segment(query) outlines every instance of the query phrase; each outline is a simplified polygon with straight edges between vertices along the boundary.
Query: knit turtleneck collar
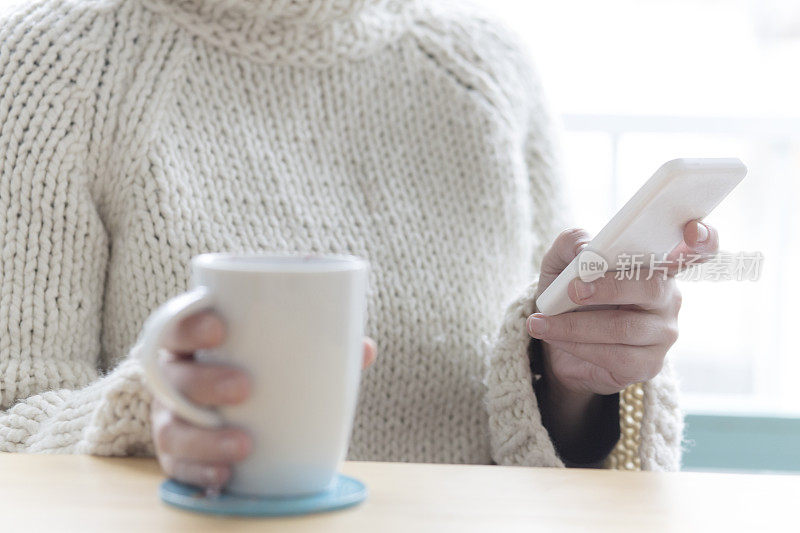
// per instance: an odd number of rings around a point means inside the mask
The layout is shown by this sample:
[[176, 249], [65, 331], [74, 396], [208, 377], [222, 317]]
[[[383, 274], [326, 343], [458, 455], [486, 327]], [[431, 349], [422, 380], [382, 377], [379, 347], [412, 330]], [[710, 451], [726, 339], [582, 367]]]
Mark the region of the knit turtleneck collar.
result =
[[219, 47], [263, 63], [297, 63], [325, 65], [343, 58], [359, 58], [395, 38], [406, 29], [417, 11], [421, 0], [142, 0], [143, 4], [153, 11], [169, 16], [185, 29]]
[[290, 24], [322, 24], [338, 18], [356, 15], [360, 10], [381, 4], [386, 4], [385, 0], [174, 0], [169, 3], [185, 12], [203, 16], [206, 20], [225, 21], [240, 21], [256, 19], [263, 23]]

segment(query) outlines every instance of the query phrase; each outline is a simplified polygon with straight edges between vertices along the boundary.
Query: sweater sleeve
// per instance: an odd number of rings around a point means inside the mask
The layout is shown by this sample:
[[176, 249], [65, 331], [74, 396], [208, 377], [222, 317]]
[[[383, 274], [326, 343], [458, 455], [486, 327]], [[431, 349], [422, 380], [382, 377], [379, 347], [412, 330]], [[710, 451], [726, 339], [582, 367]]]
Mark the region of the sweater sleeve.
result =
[[39, 0], [21, 6], [0, 18], [0, 452], [64, 452], [114, 454], [152, 452], [149, 436], [149, 401], [136, 360], [128, 359], [104, 376], [99, 371], [103, 295], [110, 241], [93, 198], [94, 173], [88, 151], [93, 115], [93, 100], [103, 63], [96, 49], [83, 46], [84, 36], [92, 32], [97, 13], [65, 7], [73, 3]]
[[[509, 46], [523, 61], [517, 70], [526, 96], [528, 124], [523, 148], [529, 177], [533, 215], [532, 224], [534, 278], [507, 307], [492, 350], [487, 378], [487, 408], [489, 416], [491, 452], [495, 463], [505, 465], [548, 466], [565, 466], [564, 458], [559, 456], [542, 421], [534, 389], [529, 355], [531, 339], [526, 328], [527, 317], [535, 311], [535, 298], [542, 258], [558, 234], [572, 224], [572, 214], [565, 197], [565, 185], [559, 165], [558, 140], [560, 134], [550, 114], [537, 74], [517, 45]], [[676, 470], [680, 468], [683, 422], [677, 399], [677, 389], [671, 365], [667, 360], [661, 374], [649, 382], [631, 385], [619, 394], [619, 440], [602, 463], [605, 468], [660, 470]]]

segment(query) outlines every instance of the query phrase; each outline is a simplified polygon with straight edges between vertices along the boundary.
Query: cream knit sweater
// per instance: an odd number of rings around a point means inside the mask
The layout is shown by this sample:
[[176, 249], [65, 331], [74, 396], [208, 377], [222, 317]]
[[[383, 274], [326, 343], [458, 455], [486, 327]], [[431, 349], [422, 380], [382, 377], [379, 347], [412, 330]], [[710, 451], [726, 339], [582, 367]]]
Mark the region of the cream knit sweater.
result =
[[[532, 312], [536, 273], [544, 251], [567, 222], [549, 122], [537, 80], [518, 44], [496, 23], [464, 6], [411, 0], [33, 0], [4, 13], [0, 25], [0, 451], [152, 454], [148, 395], [134, 354], [139, 330], [151, 310], [190, 286], [189, 258], [207, 251], [296, 251], [348, 253], [366, 257], [372, 264], [366, 333], [378, 342], [379, 361], [364, 373], [348, 458], [370, 460], [563, 466], [541, 421], [531, 383], [525, 318]], [[680, 464], [682, 425], [670, 363], [657, 378], [621, 394], [622, 438], [606, 464], [612, 467], [675, 470]]]

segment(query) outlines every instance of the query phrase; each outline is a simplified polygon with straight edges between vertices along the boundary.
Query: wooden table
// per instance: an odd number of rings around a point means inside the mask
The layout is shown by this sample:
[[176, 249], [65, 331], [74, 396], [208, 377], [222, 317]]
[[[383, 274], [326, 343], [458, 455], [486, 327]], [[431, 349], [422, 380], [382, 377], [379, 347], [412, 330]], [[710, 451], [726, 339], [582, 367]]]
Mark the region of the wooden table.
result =
[[135, 532], [175, 531], [348, 532], [435, 532], [578, 531], [650, 532], [659, 531], [800, 531], [800, 476], [633, 472], [509, 467], [358, 462], [346, 462], [343, 471], [368, 483], [370, 495], [364, 503], [345, 510], [294, 518], [236, 519], [199, 515], [172, 508], [160, 502], [155, 492], [163, 477], [153, 459], [98, 458], [85, 456], [0, 454], [0, 529], [4, 532], [74, 531]]

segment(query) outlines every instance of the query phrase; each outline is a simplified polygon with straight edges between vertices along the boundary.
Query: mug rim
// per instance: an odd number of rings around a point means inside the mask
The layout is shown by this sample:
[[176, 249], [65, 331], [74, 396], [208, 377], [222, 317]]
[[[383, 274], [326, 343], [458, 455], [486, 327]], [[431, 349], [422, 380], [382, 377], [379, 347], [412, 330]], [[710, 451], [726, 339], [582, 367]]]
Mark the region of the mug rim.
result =
[[[191, 263], [194, 268], [207, 270], [263, 273], [320, 273], [358, 270], [369, 267], [369, 262], [363, 258], [350, 254], [291, 252], [210, 252], [196, 255], [192, 258]], [[254, 259], [265, 260], [257, 263], [247, 261]]]

